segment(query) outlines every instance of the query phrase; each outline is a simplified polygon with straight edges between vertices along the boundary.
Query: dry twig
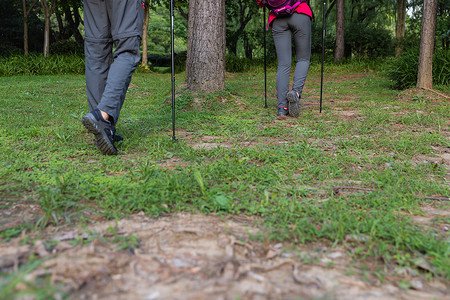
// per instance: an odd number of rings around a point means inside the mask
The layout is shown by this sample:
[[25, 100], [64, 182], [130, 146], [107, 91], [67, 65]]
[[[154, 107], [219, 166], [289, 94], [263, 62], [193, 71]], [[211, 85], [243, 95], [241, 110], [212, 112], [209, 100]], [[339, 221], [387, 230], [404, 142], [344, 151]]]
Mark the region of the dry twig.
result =
[[432, 92], [437, 94], [438, 95], [448, 99], [450, 99], [450, 97], [436, 91], [432, 89], [426, 88], [422, 88], [424, 89]]

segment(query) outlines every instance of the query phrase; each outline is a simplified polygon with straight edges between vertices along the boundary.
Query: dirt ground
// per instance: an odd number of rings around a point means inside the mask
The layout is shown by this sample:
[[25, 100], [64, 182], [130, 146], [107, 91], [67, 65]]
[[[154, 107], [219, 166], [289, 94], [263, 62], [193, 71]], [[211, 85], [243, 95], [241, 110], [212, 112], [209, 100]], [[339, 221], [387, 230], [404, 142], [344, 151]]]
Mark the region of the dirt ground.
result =
[[[50, 227], [39, 233], [33, 246], [22, 243], [27, 234], [0, 245], [0, 269], [15, 269], [31, 254], [44, 259], [43, 263], [24, 278], [27, 282], [50, 274], [51, 283], [61, 285], [62, 289], [70, 294], [71, 299], [256, 299], [450, 299], [450, 290], [447, 282], [440, 280], [426, 280], [425, 276], [406, 269], [388, 273], [382, 283], [372, 271], [383, 267], [381, 262], [366, 262], [366, 272], [361, 272], [361, 262], [356, 262], [349, 256], [350, 248], [334, 248], [325, 242], [306, 246], [264, 242], [264, 238], [255, 239], [251, 236], [264, 237], [264, 232], [256, 226], [258, 218], [243, 216], [222, 217], [214, 215], [207, 216], [182, 213], [158, 218], [150, 218], [141, 213], [119, 221], [96, 221], [89, 225], [89, 229], [61, 228]], [[120, 249], [122, 244], [113, 241], [120, 237], [124, 240], [131, 236], [136, 237], [137, 246]], [[404, 280], [409, 282], [408, 288], [402, 287]], [[22, 283], [17, 287], [24, 290], [27, 286]], [[59, 243], [48, 244], [51, 239]]]

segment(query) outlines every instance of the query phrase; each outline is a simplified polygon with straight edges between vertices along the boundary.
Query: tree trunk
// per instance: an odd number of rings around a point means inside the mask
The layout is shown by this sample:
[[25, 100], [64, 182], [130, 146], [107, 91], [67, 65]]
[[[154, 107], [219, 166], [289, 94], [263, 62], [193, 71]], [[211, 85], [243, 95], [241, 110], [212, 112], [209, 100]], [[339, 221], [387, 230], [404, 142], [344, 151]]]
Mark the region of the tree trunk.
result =
[[44, 11], [45, 24], [44, 27], [44, 46], [43, 53], [44, 57], [48, 56], [50, 52], [50, 18], [55, 8], [55, 0], [51, 0], [51, 6], [48, 5], [47, 0], [41, 0], [41, 4]]
[[84, 42], [83, 36], [81, 34], [78, 29], [78, 27], [82, 21], [79, 12], [79, 8], [78, 6], [74, 6], [73, 9], [74, 21], [73, 28], [75, 39], [79, 44], [83, 44]]
[[44, 57], [48, 57], [50, 50], [50, 19], [51, 18], [47, 17], [48, 11], [47, 9], [45, 12], [46, 17], [45, 15], [44, 35], [44, 44], [43, 53]]
[[344, 55], [345, 47], [345, 1], [343, 0], [337, 0], [336, 11], [336, 41], [335, 58], [335, 62], [339, 62], [343, 59]]
[[32, 3], [31, 4], [27, 10], [26, 4], [26, 0], [22, 0], [23, 7], [24, 27], [24, 56], [28, 56], [29, 54], [28, 35], [28, 17], [32, 9], [37, 2], [39, 0], [36, 0]]
[[150, 5], [149, 1], [145, 1], [144, 20], [143, 26], [142, 45], [142, 59], [141, 66], [143, 67], [147, 67], [148, 65], [148, 53], [147, 40], [149, 21], [149, 11]]
[[244, 44], [245, 55], [247, 59], [253, 59], [253, 49], [249, 40], [247, 34], [244, 34], [243, 38]]
[[[74, 36], [75, 39], [77, 43], [82, 44], [83, 44], [83, 38], [78, 29], [78, 27], [80, 23], [80, 19], [77, 4], [72, 7], [68, 5], [65, 5], [64, 11], [64, 15], [66, 20], [68, 23], [68, 29], [66, 29], [67, 33], [67, 37]], [[72, 15], [72, 11], [73, 9], [73, 13]]]
[[24, 27], [24, 56], [28, 56], [29, 54], [28, 35], [28, 16], [26, 6], [26, 0], [23, 0], [23, 9]]
[[225, 63], [226, 43], [225, 0], [217, 0], [213, 1], [207, 0], [189, 0], [189, 7], [188, 32], [188, 43], [186, 69], [186, 77], [187, 89], [194, 91], [214, 92], [225, 88]]
[[432, 71], [434, 48], [435, 37], [436, 23], [436, 18], [437, 0], [425, 0], [424, 5], [421, 36], [420, 47], [419, 63], [418, 68], [418, 73], [417, 88], [425, 88], [432, 89]]
[[397, 15], [396, 32], [395, 30], [396, 38], [396, 44], [397, 42], [395, 54], [397, 58], [400, 56], [403, 49], [403, 41], [405, 34], [406, 9], [407, 0], [397, 0]]
[[69, 38], [70, 36], [65, 27], [64, 26], [63, 21], [61, 15], [57, 14], [56, 13], [56, 17], [58, 25], [60, 35], [59, 36], [57, 39], [58, 40], [65, 40]]
[[229, 53], [235, 54], [233, 55], [237, 56], [237, 46], [238, 40], [233, 36], [229, 36], [227, 42], [228, 40], [228, 48], [227, 46]]

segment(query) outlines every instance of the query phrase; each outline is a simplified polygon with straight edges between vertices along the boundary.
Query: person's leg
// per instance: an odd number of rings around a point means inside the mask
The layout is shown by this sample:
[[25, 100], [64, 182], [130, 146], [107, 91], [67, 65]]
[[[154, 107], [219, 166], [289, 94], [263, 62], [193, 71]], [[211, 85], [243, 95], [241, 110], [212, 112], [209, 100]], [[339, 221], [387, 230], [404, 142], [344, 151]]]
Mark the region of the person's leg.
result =
[[294, 73], [293, 91], [297, 92], [300, 99], [308, 72], [310, 63], [311, 53], [311, 21], [309, 16], [302, 14], [293, 14], [289, 20], [289, 25], [292, 30], [294, 38], [296, 57], [296, 65]]
[[286, 96], [289, 90], [289, 82], [291, 66], [292, 62], [291, 35], [287, 22], [287, 18], [278, 18], [273, 21], [272, 32], [273, 37], [277, 55], [278, 63], [276, 80], [277, 98], [277, 104], [279, 108], [286, 108], [288, 105], [287, 101]]
[[131, 80], [132, 75], [138, 64], [140, 59], [139, 49], [140, 50], [140, 37], [130, 37], [115, 41], [116, 49], [114, 56], [114, 60], [110, 67], [105, 89], [98, 107], [102, 111], [106, 112], [111, 117], [114, 124], [116, 124], [119, 118], [120, 112], [124, 102], [126, 93]]
[[86, 89], [90, 112], [95, 110], [99, 104], [105, 88], [109, 69], [112, 58], [112, 42], [111, 29], [105, 2], [98, 0], [84, 0], [84, 16], [85, 38], [85, 67]]
[[107, 4], [108, 15], [110, 16], [112, 37], [114, 41], [115, 49], [113, 62], [110, 66], [105, 88], [101, 99], [98, 108], [102, 111], [106, 112], [112, 119], [113, 124], [117, 123], [127, 90], [131, 80], [132, 75], [140, 60], [140, 45], [142, 33], [143, 19], [143, 4], [142, 0], [104, 0]]

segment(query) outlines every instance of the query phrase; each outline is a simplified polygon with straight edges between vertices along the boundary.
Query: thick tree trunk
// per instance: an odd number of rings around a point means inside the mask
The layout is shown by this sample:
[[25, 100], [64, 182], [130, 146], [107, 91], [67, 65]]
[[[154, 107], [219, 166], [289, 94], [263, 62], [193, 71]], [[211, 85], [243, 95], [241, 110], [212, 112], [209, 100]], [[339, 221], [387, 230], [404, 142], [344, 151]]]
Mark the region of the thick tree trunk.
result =
[[436, 23], [436, 18], [437, 0], [424, 0], [424, 5], [421, 36], [419, 61], [417, 87], [420, 88], [432, 88], [432, 71], [434, 48], [435, 37]]
[[335, 62], [339, 62], [343, 59], [344, 55], [345, 47], [345, 1], [343, 0], [337, 0], [336, 9], [336, 41], [335, 58]]
[[396, 32], [395, 30], [397, 44], [395, 53], [396, 57], [400, 57], [403, 47], [403, 41], [405, 34], [406, 9], [407, 0], [397, 0], [397, 15]]
[[150, 7], [149, 1], [145, 1], [144, 20], [143, 26], [142, 45], [142, 59], [141, 66], [146, 67], [148, 66], [148, 56], [147, 37], [148, 33], [149, 17], [149, 5]]
[[226, 42], [225, 34], [226, 29], [225, 14], [225, 0], [217, 0], [213, 1], [207, 0], [189, 0], [189, 7], [188, 32], [188, 43], [186, 69], [186, 80], [188, 89], [194, 91], [214, 92], [225, 88], [225, 64]]

